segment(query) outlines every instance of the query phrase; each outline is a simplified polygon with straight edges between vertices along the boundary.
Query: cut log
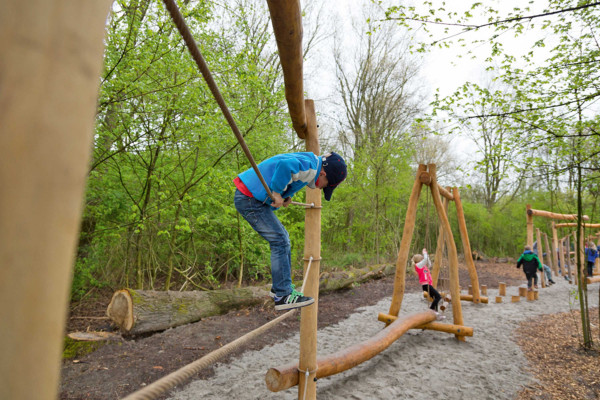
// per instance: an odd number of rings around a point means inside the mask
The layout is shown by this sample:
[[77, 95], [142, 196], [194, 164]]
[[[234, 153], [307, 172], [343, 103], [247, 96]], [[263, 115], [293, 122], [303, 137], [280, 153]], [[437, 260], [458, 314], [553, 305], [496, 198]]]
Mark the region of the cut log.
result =
[[237, 289], [210, 291], [191, 291], [185, 292], [169, 291], [163, 292], [125, 289], [115, 292], [107, 309], [107, 314], [123, 333], [130, 335], [159, 331], [197, 321], [206, 317], [223, 314], [233, 309], [255, 305], [263, 302], [268, 295], [266, 288], [247, 287]]
[[530, 301], [534, 301], [535, 299], [535, 293], [532, 291], [528, 291], [527, 294], [527, 300]]
[[496, 296], [496, 303], [501, 303], [503, 298], [502, 296]]
[[506, 283], [502, 282], [500, 282], [499, 285], [499, 295], [501, 296], [505, 296], [506, 294]]
[[[460, 296], [460, 300], [474, 302], [474, 297], [473, 295], [461, 294]], [[488, 297], [484, 296], [482, 296], [479, 298], [479, 302], [481, 303], [488, 304]]]
[[518, 288], [519, 294], [519, 296], [524, 297], [527, 295], [527, 288], [522, 286]]
[[485, 296], [487, 296], [487, 285], [481, 285], [481, 294]]
[[517, 295], [512, 295], [511, 298], [511, 302], [519, 302], [521, 296]]

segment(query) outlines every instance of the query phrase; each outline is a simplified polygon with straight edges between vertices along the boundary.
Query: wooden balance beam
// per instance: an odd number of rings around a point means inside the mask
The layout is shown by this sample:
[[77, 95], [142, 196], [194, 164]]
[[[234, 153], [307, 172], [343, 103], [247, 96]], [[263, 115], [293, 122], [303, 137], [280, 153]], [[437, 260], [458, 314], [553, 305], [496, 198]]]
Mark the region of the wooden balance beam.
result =
[[[431, 322], [412, 328], [413, 329], [423, 329], [439, 331], [461, 336], [467, 336], [472, 337], [474, 331], [472, 327], [435, 322]], [[387, 324], [392, 323], [398, 319], [398, 317], [389, 314], [379, 313], [378, 320]]]
[[[340, 373], [356, 366], [370, 359], [384, 350], [409, 330], [433, 322], [437, 315], [432, 311], [425, 311], [397, 318], [394, 322], [371, 338], [330, 355], [318, 358], [316, 375], [317, 379]], [[299, 380], [298, 364], [294, 363], [283, 367], [270, 368], [267, 372], [265, 378], [267, 388], [274, 393], [297, 385]]]
[[591, 284], [596, 282], [600, 282], [600, 276], [595, 276], [593, 277], [587, 277], [587, 284]]

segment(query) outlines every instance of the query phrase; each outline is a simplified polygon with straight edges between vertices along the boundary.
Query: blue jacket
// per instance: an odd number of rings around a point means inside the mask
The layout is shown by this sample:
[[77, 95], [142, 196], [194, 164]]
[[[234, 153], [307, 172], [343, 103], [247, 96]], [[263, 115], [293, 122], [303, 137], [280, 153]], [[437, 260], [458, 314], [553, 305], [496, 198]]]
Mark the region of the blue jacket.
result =
[[589, 247], [585, 249], [585, 253], [587, 261], [590, 262], [595, 262], [595, 261], [598, 256], [598, 251], [594, 248], [589, 248]]
[[[279, 193], [284, 198], [291, 197], [300, 190], [306, 186], [314, 189], [317, 177], [319, 176], [322, 166], [322, 159], [311, 152], [298, 152], [296, 153], [287, 153], [274, 156], [258, 164], [258, 168], [271, 191]], [[268, 196], [253, 167], [238, 175], [238, 176], [255, 198], [260, 201], [269, 204], [273, 201]]]

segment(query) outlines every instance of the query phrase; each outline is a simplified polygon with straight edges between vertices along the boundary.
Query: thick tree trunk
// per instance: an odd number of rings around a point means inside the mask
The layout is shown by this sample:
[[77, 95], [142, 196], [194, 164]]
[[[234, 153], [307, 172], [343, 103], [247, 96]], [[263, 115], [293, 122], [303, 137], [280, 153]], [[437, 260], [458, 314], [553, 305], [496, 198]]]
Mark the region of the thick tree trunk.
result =
[[107, 309], [107, 314], [123, 333], [130, 335], [159, 331], [197, 321], [206, 317], [223, 314], [233, 309], [259, 304], [267, 298], [268, 292], [265, 288], [248, 287], [224, 290], [176, 292], [178, 291], [152, 291], [128, 289], [118, 290], [114, 295]]
[[[133, 335], [158, 331], [198, 321], [203, 318], [211, 316], [224, 314], [232, 310], [255, 305], [268, 300], [268, 287], [246, 287], [242, 288], [210, 291], [190, 291], [184, 292], [125, 289], [115, 292], [110, 303], [107, 308], [107, 314], [123, 333]], [[352, 269], [348, 271], [332, 272], [323, 273], [319, 279], [320, 293], [329, 292], [351, 287], [355, 284], [374, 279], [379, 279], [394, 273], [396, 267], [392, 264], [382, 264], [358, 269]]]

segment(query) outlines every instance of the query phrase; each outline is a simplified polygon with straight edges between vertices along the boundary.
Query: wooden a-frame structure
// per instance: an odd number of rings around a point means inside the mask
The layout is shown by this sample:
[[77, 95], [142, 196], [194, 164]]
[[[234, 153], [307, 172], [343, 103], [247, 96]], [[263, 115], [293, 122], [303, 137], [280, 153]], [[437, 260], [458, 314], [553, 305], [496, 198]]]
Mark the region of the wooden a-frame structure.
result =
[[[447, 247], [449, 259], [449, 281], [453, 318], [453, 329], [443, 328], [440, 323], [431, 323], [421, 328], [438, 330], [455, 333], [456, 338], [461, 341], [465, 340], [462, 311], [460, 300], [469, 300], [475, 303], [487, 302], [487, 298], [480, 296], [478, 277], [473, 260], [460, 196], [457, 188], [453, 188], [452, 192], [438, 185], [436, 175], [436, 164], [425, 165], [419, 164], [408, 205], [400, 248], [397, 259], [393, 294], [392, 301], [388, 314], [380, 313], [378, 319], [389, 324], [397, 318], [400, 310], [405, 289], [405, 283], [406, 269], [409, 258], [409, 253], [416, 219], [417, 207], [423, 185], [427, 185], [431, 191], [433, 201], [440, 224], [440, 234], [438, 238], [435, 260], [432, 275], [435, 284], [438, 278], [441, 265], [440, 261], [444, 245]], [[474, 294], [461, 296], [460, 291], [457, 250], [447, 214], [449, 200], [455, 202], [459, 224], [459, 229], [463, 245], [463, 249]]]

